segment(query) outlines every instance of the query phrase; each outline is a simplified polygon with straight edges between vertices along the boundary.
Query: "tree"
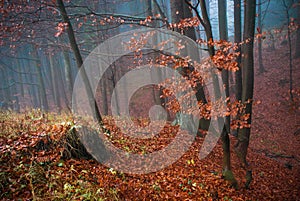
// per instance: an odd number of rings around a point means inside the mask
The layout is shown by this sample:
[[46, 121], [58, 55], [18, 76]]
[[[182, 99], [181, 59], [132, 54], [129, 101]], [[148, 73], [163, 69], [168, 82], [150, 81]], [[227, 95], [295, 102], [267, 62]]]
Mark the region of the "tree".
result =
[[[261, 73], [265, 72], [265, 70], [262, 59], [262, 36], [259, 36], [257, 41], [258, 45], [258, 58], [259, 68], [259, 72]], [[262, 34], [262, 17], [261, 4], [262, 4], [261, 0], [258, 0], [258, 34]]]
[[296, 45], [295, 58], [300, 58], [300, 6], [298, 3], [297, 8], [297, 24], [298, 26], [296, 36], [297, 37], [296, 40]]
[[[239, 86], [238, 91], [242, 94], [237, 94], [237, 99], [241, 99], [245, 105], [246, 109], [242, 115], [246, 117], [248, 126], [251, 125], [252, 102], [253, 94], [254, 75], [253, 60], [253, 47], [254, 37], [255, 19], [255, 15], [256, 1], [244, 1], [244, 28], [243, 39], [242, 56], [241, 66], [243, 70], [243, 75], [236, 78], [239, 83], [242, 79], [243, 81], [241, 86]], [[243, 163], [247, 171], [246, 174], [246, 187], [248, 187], [251, 181], [252, 175], [251, 169], [246, 160], [248, 145], [249, 145], [250, 131], [250, 127], [244, 128], [238, 132], [238, 142], [235, 149], [239, 157]], [[195, 12], [199, 20], [203, 26], [205, 30], [209, 43], [208, 44], [208, 50], [213, 59], [215, 55], [215, 52], [211, 27], [204, 1], [197, 1], [196, 6], [192, 6], [190, 2], [186, 1], [192, 8]], [[240, 37], [241, 30], [240, 26], [241, 22], [240, 17], [240, 1], [235, 1], [235, 29], [237, 32], [235, 37], [235, 41], [239, 41]], [[200, 14], [197, 9], [197, 5], [200, 5], [202, 16], [202, 18]], [[228, 147], [225, 136], [222, 143], [227, 147]], [[224, 132], [227, 132], [224, 126], [222, 133], [222, 136], [224, 136]]]
[[67, 32], [72, 50], [75, 56], [78, 69], [80, 69], [81, 75], [85, 85], [87, 96], [88, 94], [89, 99], [89, 103], [91, 108], [95, 108], [95, 112], [94, 117], [103, 129], [103, 122], [97, 103], [95, 99], [94, 98], [93, 92], [88, 79], [85, 71], [82, 67], [83, 63], [83, 60], [79, 49], [76, 40], [72, 25], [70, 21], [63, 2], [62, 0], [57, 0], [57, 5], [60, 11], [63, 22], [67, 24]]
[[[180, 0], [176, 0], [176, 4], [173, 4], [172, 11], [172, 23], [175, 24], [181, 24], [183, 19], [189, 19], [193, 17], [192, 13], [191, 8], [190, 9], [191, 4], [188, 4]], [[198, 82], [195, 87], [196, 93], [196, 97], [198, 101], [202, 101], [202, 103], [206, 104], [207, 102], [202, 84]], [[182, 32], [187, 36], [193, 40], [195, 41], [197, 40], [194, 27], [186, 27], [185, 29], [181, 29], [175, 28], [175, 29], [178, 33]], [[198, 131], [207, 129], [209, 125], [207, 124], [209, 123], [205, 118], [201, 118], [199, 122], [197, 135], [201, 135], [202, 134]], [[184, 67], [180, 68], [178, 68], [180, 72], [183, 76], [188, 76], [184, 71]], [[196, 126], [191, 123], [191, 125], [186, 125], [186, 127], [194, 127]]]
[[[224, 119], [223, 117], [218, 117], [219, 126], [221, 131], [222, 140], [223, 146], [223, 175], [225, 179], [231, 182], [232, 186], [237, 187], [237, 182], [231, 170], [230, 157], [230, 145], [229, 134], [228, 136], [230, 125], [229, 127], [230, 121], [229, 117], [225, 117], [225, 125], [223, 125]], [[185, 1], [194, 11], [197, 17], [201, 24], [204, 28], [206, 34], [207, 40], [208, 51], [213, 61], [219, 57], [219, 56], [215, 54], [214, 40], [213, 37], [211, 24], [209, 19], [205, 2], [200, 0], [194, 7], [189, 1]], [[226, 1], [218, 1], [219, 11], [219, 17], [220, 35], [222, 40], [226, 41], [228, 36], [227, 32], [226, 9]], [[221, 98], [220, 95], [220, 88], [218, 78], [216, 74], [212, 73], [212, 78], [214, 87], [215, 97], [217, 100]], [[227, 97], [229, 97], [228, 70], [226, 73], [223, 69], [223, 80], [225, 84], [225, 93]], [[202, 18], [197, 8], [200, 3]], [[217, 64], [219, 71], [224, 67], [222, 67]], [[217, 50], [218, 53], [222, 52], [222, 50]]]
[[[223, 174], [224, 178], [230, 181], [234, 187], [237, 187], [237, 182], [235, 179], [231, 170], [230, 143], [229, 135], [230, 131], [230, 115], [229, 115], [225, 117], [225, 126], [226, 132], [224, 131], [222, 132], [223, 152]], [[220, 40], [228, 41], [228, 38], [227, 15], [227, 5], [225, 0], [218, 0], [218, 4], [219, 26], [219, 30]], [[222, 78], [225, 89], [226, 100], [227, 106], [229, 103], [229, 76], [228, 78], [229, 73], [228, 70], [224, 69], [222, 71]]]
[[[241, 0], [234, 0], [234, 40], [235, 44], [237, 47], [236, 51], [237, 53], [241, 53], [241, 47], [240, 49], [241, 39]], [[235, 74], [236, 89], [235, 94], [237, 100], [240, 101], [241, 101], [242, 97], [242, 77], [241, 58], [241, 54], [239, 54], [236, 59], [238, 67], [238, 69]]]
[[55, 105], [58, 111], [59, 113], [61, 109], [60, 94], [59, 94], [58, 77], [57, 70], [58, 66], [59, 65], [55, 64], [54, 55], [51, 54], [53, 53], [49, 53], [48, 57], [49, 57], [50, 66], [51, 80], [53, 88], [53, 92], [54, 100]]
[[[244, 27], [243, 40], [244, 42], [242, 52], [243, 52], [242, 63], [241, 63], [243, 71], [242, 99], [242, 101], [246, 106], [245, 110], [245, 114], [249, 115], [247, 122], [251, 126], [252, 108], [253, 95], [254, 81], [254, 63], [253, 50], [254, 38], [255, 18], [256, 4], [256, 0], [250, 1], [244, 1]], [[236, 145], [236, 151], [241, 160], [245, 166], [246, 170], [246, 187], [248, 188], [252, 179], [252, 171], [246, 159], [247, 155], [248, 145], [249, 147], [250, 133], [250, 127], [248, 127], [240, 130], [238, 134], [238, 141]]]
[[32, 54], [33, 56], [36, 60], [36, 65], [38, 77], [39, 88], [39, 95], [41, 104], [41, 108], [46, 111], [48, 111], [49, 108], [48, 103], [44, 81], [42, 73], [42, 65], [40, 60], [38, 56], [38, 52], [37, 47], [32, 47]]
[[291, 32], [292, 32], [291, 27], [291, 17], [290, 10], [292, 6], [294, 1], [290, 2], [290, 4], [284, 0], [282, 0], [282, 3], [284, 7], [285, 11], [285, 15], [287, 22], [287, 34], [288, 44], [289, 62], [289, 92], [291, 101], [295, 101], [293, 99], [293, 66], [292, 49]]
[[[63, 50], [63, 57], [65, 69], [65, 79], [67, 87], [66, 87], [68, 94], [67, 92], [68, 101], [71, 102], [71, 97], [73, 89], [72, 90], [73, 85], [73, 81], [72, 74], [71, 66], [69, 52], [67, 50]], [[69, 107], [71, 106], [68, 103]]]

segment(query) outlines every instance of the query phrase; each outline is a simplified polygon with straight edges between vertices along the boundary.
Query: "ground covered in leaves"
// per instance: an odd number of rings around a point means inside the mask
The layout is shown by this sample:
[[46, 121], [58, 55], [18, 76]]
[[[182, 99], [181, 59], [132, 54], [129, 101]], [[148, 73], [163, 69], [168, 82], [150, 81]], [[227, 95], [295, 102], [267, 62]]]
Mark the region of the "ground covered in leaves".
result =
[[[1, 135], [0, 140], [1, 162], [0, 187], [2, 200], [32, 199], [37, 200], [297, 200], [299, 193], [299, 164], [288, 166], [275, 157], [270, 157], [263, 152], [259, 152], [251, 147], [249, 154], [249, 160], [253, 168], [253, 182], [249, 190], [243, 188], [243, 180], [245, 172], [239, 168], [238, 160], [233, 153], [233, 169], [240, 183], [240, 190], [232, 189], [221, 177], [221, 171], [222, 149], [220, 143], [216, 146], [211, 154], [203, 160], [199, 160], [198, 155], [203, 139], [198, 136], [189, 151], [174, 164], [158, 172], [142, 175], [135, 175], [125, 174], [104, 166], [93, 160], [68, 158], [64, 156], [64, 149], [67, 143], [66, 136], [74, 126], [72, 119], [66, 115], [48, 114], [44, 115], [38, 111], [32, 111], [25, 114], [17, 114], [9, 112], [1, 112]], [[138, 146], [124, 142], [126, 150], [142, 153]]]
[[[275, 55], [273, 51], [264, 61], [267, 72], [256, 75], [255, 86], [255, 101], [254, 112], [252, 132], [248, 156], [249, 161], [253, 170], [253, 180], [248, 190], [244, 188], [244, 182], [245, 173], [240, 167], [239, 161], [233, 152], [232, 161], [233, 170], [239, 182], [239, 190], [231, 188], [227, 182], [222, 179], [221, 169], [222, 159], [221, 141], [203, 161], [198, 158], [199, 151], [204, 139], [198, 136], [190, 149], [176, 162], [170, 166], [158, 172], [140, 175], [126, 174], [100, 164], [93, 159], [70, 157], [70, 153], [66, 153], [66, 146], [70, 152], [72, 148], [68, 141], [68, 137], [76, 126], [73, 119], [69, 116], [50, 113], [44, 114], [39, 111], [30, 111], [20, 114], [9, 112], [0, 112], [0, 200], [225, 200], [299, 200], [300, 188], [300, 146], [299, 89], [295, 88], [295, 103], [290, 102], [288, 94], [288, 67], [284, 61], [282, 51]], [[155, 142], [147, 140], [141, 147], [122, 138], [117, 145], [127, 151], [143, 154], [156, 150], [160, 146], [166, 145], [173, 136], [174, 128], [170, 126], [165, 129], [170, 131], [163, 134], [162, 138], [154, 138]], [[295, 60], [295, 74], [300, 76], [299, 60]], [[295, 80], [294, 86], [300, 86], [299, 80]], [[231, 136], [232, 144], [236, 140]]]

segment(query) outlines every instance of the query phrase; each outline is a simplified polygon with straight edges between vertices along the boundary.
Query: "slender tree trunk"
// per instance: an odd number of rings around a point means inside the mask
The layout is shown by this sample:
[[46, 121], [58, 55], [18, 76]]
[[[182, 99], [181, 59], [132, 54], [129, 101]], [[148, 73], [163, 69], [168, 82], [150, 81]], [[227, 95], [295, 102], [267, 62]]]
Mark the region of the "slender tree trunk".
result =
[[1, 85], [0, 90], [0, 101], [1, 107], [0, 105], [0, 110], [3, 109], [3, 105], [5, 97], [5, 90], [4, 85], [5, 87], [4, 78], [4, 72], [3, 74], [4, 69], [0, 67], [0, 87]]
[[208, 18], [210, 18], [210, 1], [208, 0], [206, 2], [205, 0], [206, 6], [206, 7]]
[[286, 3], [286, 1], [284, 0], [282, 0], [282, 2], [285, 8], [285, 12], [287, 21], [287, 29], [288, 43], [289, 65], [289, 92], [291, 101], [295, 101], [293, 99], [293, 72], [292, 49], [291, 35], [290, 22], [290, 16], [289, 9], [290, 9]]
[[19, 59], [18, 58], [17, 64], [17, 68], [19, 72], [18, 75], [18, 79], [20, 83], [20, 89], [21, 95], [24, 99], [24, 85], [23, 83], [24, 81], [22, 72], [21, 74], [22, 70], [22, 61]]
[[103, 129], [104, 129], [103, 121], [100, 112], [96, 101], [94, 97], [92, 89], [85, 70], [84, 68], [81, 68], [83, 64], [83, 60], [78, 47], [73, 29], [72, 25], [69, 18], [64, 5], [63, 0], [57, 0], [57, 4], [60, 11], [60, 13], [65, 24], [66, 22], [67, 26], [67, 32], [72, 50], [75, 56], [76, 61], [78, 69], [80, 69], [80, 72], [84, 83], [88, 98], [89, 98], [89, 103], [91, 108], [95, 108], [95, 112], [94, 117], [100, 125], [102, 130]]
[[103, 107], [103, 111], [104, 115], [108, 115], [108, 94], [107, 90], [108, 90], [107, 80], [107, 76], [106, 73], [103, 77], [102, 82], [101, 92], [102, 96], [100, 97], [103, 97], [103, 101], [102, 105]]
[[54, 101], [56, 108], [58, 111], [59, 112], [61, 111], [60, 96], [58, 86], [58, 82], [59, 82], [57, 74], [57, 63], [56, 65], [54, 61], [53, 54], [52, 56], [50, 52], [49, 57], [50, 65], [50, 69], [52, 80], [50, 81], [52, 81]]
[[300, 58], [300, 5], [298, 5], [297, 8], [297, 24], [298, 26], [296, 34], [296, 45], [295, 54], [295, 58]]
[[[64, 72], [65, 72], [65, 70], [63, 66], [62, 68], [59, 64], [59, 66], [56, 73], [59, 84], [60, 82], [61, 84], [63, 86], [58, 88], [59, 92], [59, 94], [61, 94], [64, 101], [63, 103], [65, 104], [66, 108], [70, 113], [71, 111], [69, 100], [71, 99], [68, 99], [68, 94], [66, 87], [65, 79], [64, 79], [66, 76]], [[64, 108], [61, 104], [61, 109], [65, 109]], [[61, 57], [60, 58], [61, 60]]]
[[[291, 101], [294, 101], [293, 92], [293, 65], [292, 50], [291, 33], [291, 31], [289, 27], [288, 28], [288, 40], [289, 56], [289, 92]], [[289, 22], [288, 23], [289, 25]]]
[[[252, 111], [253, 90], [254, 86], [254, 75], [253, 50], [254, 36], [255, 20], [256, 4], [256, 0], [246, 0], [245, 3], [244, 30], [243, 41], [249, 41], [243, 45], [243, 51], [242, 64], [244, 73], [243, 82], [242, 101], [246, 106], [245, 113], [250, 115], [247, 121], [248, 124], [251, 125]], [[243, 128], [238, 134], [238, 141], [236, 147], [236, 152], [239, 157], [243, 163], [247, 171], [246, 176], [246, 188], [248, 188], [251, 182], [252, 178], [252, 172], [250, 167], [246, 160], [249, 142], [250, 136], [250, 128]]]
[[5, 87], [4, 76], [4, 68], [1, 68], [0, 66], [0, 85], [1, 83], [0, 92], [0, 101], [1, 107], [0, 105], [0, 110], [4, 109], [4, 105], [6, 93], [5, 94], [5, 89], [4, 85]]
[[[162, 105], [162, 103], [161, 98], [160, 98], [162, 94], [162, 90], [158, 89], [160, 90], [155, 89], [157, 88], [157, 86], [153, 86], [152, 89], [153, 100], [156, 105]], [[147, 0], [147, 4], [148, 8], [147, 13], [145, 17], [150, 16], [154, 16], [153, 11], [152, 0]], [[153, 25], [153, 27], [158, 27], [159, 23], [158, 22], [154, 22]], [[156, 76], [155, 74], [155, 77], [160, 77], [161, 79], [161, 72], [158, 72]], [[158, 3], [154, 0], [154, 2], [157, 6], [158, 9], [160, 9], [160, 7]], [[153, 53], [154, 56], [157, 57], [159, 56], [159, 53]], [[154, 78], [152, 74], [151, 75], [151, 79], [154, 80]], [[153, 57], [152, 55], [151, 57]]]
[[[231, 170], [231, 166], [230, 147], [230, 141], [229, 137], [230, 129], [230, 116], [226, 116], [225, 119], [225, 127], [224, 127], [222, 132], [223, 154], [223, 174], [224, 178], [230, 182], [236, 189], [237, 187], [237, 182]], [[228, 36], [227, 17], [227, 7], [226, 0], [218, 0], [218, 5], [219, 31], [220, 39], [226, 41], [228, 40]], [[222, 75], [223, 83], [225, 87], [225, 92], [226, 96], [227, 104], [229, 103], [229, 87], [228, 70], [223, 69], [222, 71]]]
[[66, 93], [68, 101], [67, 106], [68, 104], [68, 107], [72, 106], [70, 104], [72, 97], [73, 85], [73, 81], [71, 68], [70, 59], [69, 53], [65, 50], [63, 50], [63, 57], [64, 63], [65, 77], [67, 93]]
[[[241, 0], [234, 0], [234, 41], [235, 43], [238, 47], [236, 51], [241, 53], [240, 42], [241, 44]], [[239, 69], [240, 70], [236, 71], [235, 77], [236, 87], [236, 99], [240, 101], [241, 101], [242, 97], [242, 77], [241, 58], [241, 54], [237, 57], [237, 61]]]
[[[259, 73], [261, 73], [265, 72], [265, 69], [263, 64], [262, 55], [262, 38], [260, 35], [258, 38], [258, 57], [259, 69]], [[263, 27], [262, 26], [262, 19], [261, 4], [261, 0], [258, 0], [258, 28], [260, 29], [260, 33], [259, 34], [263, 33], [262, 32]]]
[[[220, 40], [228, 41], [227, 19], [227, 15], [226, 6], [227, 8], [226, 0], [218, 0], [218, 12], [219, 26], [219, 30]], [[230, 156], [229, 144], [224, 144], [225, 141], [228, 141], [229, 143], [229, 138], [227, 134], [227, 136], [223, 135], [223, 138], [228, 138], [228, 140], [223, 140], [223, 147], [225, 146], [229, 148], [227, 149], [229, 152], [224, 152], [224, 158], [225, 160], [227, 158], [228, 159], [224, 161], [223, 168], [226, 169], [230, 170]], [[229, 96], [229, 89], [228, 70], [223, 69], [222, 72], [222, 77], [223, 83], [225, 87], [225, 91], [226, 97], [227, 99]], [[225, 123], [225, 125], [227, 129], [228, 132], [229, 130], [230, 119], [226, 118]], [[225, 156], [226, 154], [228, 156], [226, 157]]]
[[[18, 112], [20, 112], [20, 107], [19, 96], [18, 85], [22, 83], [23, 82], [17, 83], [18, 82], [18, 78], [19, 74], [15, 73], [12, 73], [12, 76], [11, 74], [14, 84], [12, 87], [12, 89], [14, 96], [13, 94], [14, 98], [14, 104], [13, 102], [14, 107], [14, 110]], [[17, 63], [16, 61], [15, 63]], [[18, 70], [18, 67], [17, 68]]]
[[42, 67], [40, 59], [38, 56], [37, 48], [34, 48], [32, 52], [33, 53], [33, 57], [37, 59], [36, 62], [36, 66], [38, 78], [39, 87], [38, 88], [39, 94], [41, 105], [42, 110], [47, 111], [48, 111], [49, 107], [48, 106], [48, 102], [46, 94], [45, 86], [42, 74], [42, 70], [41, 67]]
[[[239, 54], [236, 59], [238, 66], [239, 69], [235, 72], [235, 94], [236, 100], [241, 102], [242, 98], [242, 77], [241, 58], [241, 0], [234, 0], [234, 41], [237, 46], [236, 52], [240, 53]], [[238, 135], [239, 129], [238, 127], [236, 130], [232, 131], [233, 135], [236, 136]], [[236, 119], [239, 119], [240, 117], [240, 113], [238, 113], [236, 117]]]
[[[115, 90], [115, 96], [110, 98], [115, 98], [115, 110], [117, 115], [120, 115], [120, 99], [118, 95], [119, 95], [118, 89], [116, 87], [119, 77], [119, 74], [121, 77], [121, 72], [120, 74], [121, 69], [116, 68], [115, 64], [114, 63], [111, 71], [112, 75], [110, 79], [111, 79], [112, 83], [112, 90], [110, 91]], [[112, 102], [112, 99], [111, 100]]]
[[169, 24], [167, 16], [165, 14], [161, 8], [162, 7], [158, 4], [157, 0], [153, 0], [154, 5], [153, 6], [158, 12], [161, 16], [161, 19], [162, 17], [164, 23], [165, 23], [168, 28], [169, 26]]
[[9, 110], [10, 106], [12, 100], [12, 96], [10, 88], [10, 85], [11, 83], [9, 79], [9, 75], [7, 71], [7, 69], [2, 69], [1, 67], [1, 70], [3, 70], [3, 76], [4, 86], [5, 86], [3, 90], [4, 90], [5, 94], [4, 102], [5, 106], [4, 108]]
[[[219, 30], [220, 40], [228, 41], [228, 36], [227, 17], [227, 7], [226, 0], [218, 0], [218, 6]], [[222, 72], [222, 78], [225, 89], [226, 98], [229, 98], [229, 75], [228, 70], [223, 69]], [[230, 130], [230, 116], [227, 116], [225, 121], [225, 125], [228, 132], [229, 134]]]
[[[37, 91], [36, 86], [32, 85], [31, 84], [28, 88], [28, 92], [32, 106], [32, 108], [40, 107], [39, 99], [40, 96], [38, 92], [35, 91]], [[33, 83], [34, 79], [32, 74], [36, 72], [36, 65], [31, 65], [31, 62], [27, 61], [28, 66], [29, 70], [29, 72], [26, 76], [26, 82], [29, 83]], [[37, 72], [36, 75], [38, 75]], [[38, 85], [37, 88], [39, 87]]]
[[[206, 34], [208, 41], [209, 42], [213, 42], [213, 38], [212, 29], [208, 14], [206, 6], [205, 0], [200, 0], [200, 5], [203, 18], [203, 22], [202, 25], [204, 26]], [[208, 44], [208, 48], [210, 56], [216, 55], [215, 54], [215, 50], [213, 44]], [[198, 16], [198, 20], [200, 18], [202, 17]], [[199, 16], [199, 13], [198, 14]]]

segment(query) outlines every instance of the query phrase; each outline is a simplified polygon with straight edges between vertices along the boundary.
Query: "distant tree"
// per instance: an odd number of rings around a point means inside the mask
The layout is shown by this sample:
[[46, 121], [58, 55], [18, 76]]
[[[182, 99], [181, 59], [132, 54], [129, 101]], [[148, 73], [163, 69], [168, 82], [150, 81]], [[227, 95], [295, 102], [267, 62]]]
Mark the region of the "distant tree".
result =
[[68, 50], [64, 49], [63, 52], [63, 57], [65, 73], [65, 79], [66, 83], [67, 95], [66, 93], [69, 103], [67, 103], [70, 108], [71, 97], [73, 89], [73, 83], [72, 70], [70, 60], [70, 56]]
[[295, 57], [296, 58], [300, 58], [300, 5], [299, 3], [295, 6], [297, 6], [297, 26], [296, 41]]
[[[262, 55], [262, 35], [260, 35], [258, 38], [257, 42], [258, 44], [258, 59], [259, 69], [259, 73], [261, 73], [265, 72], [265, 69], [263, 64]], [[257, 31], [258, 29], [258, 34], [263, 34], [261, 33], [263, 32], [262, 29], [263, 29], [262, 22], [262, 13], [261, 8], [262, 4], [261, 0], [258, 0], [258, 26]]]
[[292, 48], [292, 44], [291, 35], [293, 30], [292, 29], [292, 23], [294, 23], [295, 22], [291, 22], [291, 9], [295, 3], [294, 0], [286, 1], [287, 0], [282, 0], [282, 4], [284, 8], [286, 20], [287, 26], [287, 42], [288, 46], [289, 62], [289, 93], [291, 101], [293, 101], [293, 63]]
[[54, 55], [51, 53], [48, 54], [50, 65], [51, 80], [53, 88], [53, 93], [55, 106], [58, 111], [59, 113], [61, 109], [61, 107], [60, 96], [58, 83], [58, 67], [57, 63], [55, 63]]
[[41, 102], [41, 106], [42, 110], [47, 111], [49, 110], [48, 100], [47, 98], [46, 89], [42, 73], [42, 66], [41, 61], [38, 54], [38, 50], [36, 46], [32, 46], [31, 53], [34, 59], [36, 59], [35, 62], [37, 64], [35, 64], [37, 71], [38, 81], [39, 87], [38, 87], [40, 102]]

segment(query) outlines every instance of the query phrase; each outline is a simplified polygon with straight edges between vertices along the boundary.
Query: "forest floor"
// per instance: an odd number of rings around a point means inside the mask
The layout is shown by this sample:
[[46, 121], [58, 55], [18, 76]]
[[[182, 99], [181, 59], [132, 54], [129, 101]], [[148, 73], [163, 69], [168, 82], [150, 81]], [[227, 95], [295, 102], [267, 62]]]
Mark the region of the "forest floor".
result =
[[[244, 186], [245, 171], [240, 168], [240, 164], [235, 154], [232, 152], [232, 163], [233, 171], [239, 183], [239, 190], [233, 189], [222, 178], [222, 147], [220, 141], [210, 154], [203, 160], [198, 159], [199, 148], [203, 142], [203, 138], [197, 137], [190, 149], [175, 163], [158, 172], [140, 175], [134, 174], [126, 174], [107, 167], [93, 160], [68, 158], [60, 158], [64, 148], [68, 131], [74, 126], [72, 118], [68, 115], [44, 114], [38, 111], [31, 111], [21, 114], [10, 112], [0, 112], [0, 196], [1, 200], [225, 200], [289, 200], [293, 201], [300, 200], [300, 120], [299, 116], [300, 112], [300, 79], [295, 79], [300, 77], [300, 60], [294, 60], [294, 86], [298, 87], [295, 92], [295, 104], [289, 100], [289, 69], [286, 55], [281, 49], [270, 52], [264, 51], [264, 65], [267, 71], [262, 74], [256, 73], [254, 99], [256, 103], [253, 109], [253, 122], [248, 157], [253, 173], [253, 180], [248, 190]], [[142, 153], [142, 149], [125, 140], [123, 146], [133, 152]], [[163, 146], [158, 137], [156, 142], [148, 142], [152, 145]], [[163, 138], [173, 138], [172, 132], [165, 132]], [[231, 136], [232, 144], [236, 140]]]
[[[270, 158], [283, 163], [287, 166], [294, 166], [296, 167], [300, 165], [300, 83], [300, 58], [293, 60], [293, 90], [294, 102], [291, 101], [289, 90], [289, 54], [286, 46], [280, 46], [279, 48], [273, 51], [263, 51], [264, 58], [263, 62], [266, 72], [260, 74], [258, 71], [258, 67], [256, 67], [255, 82], [254, 100], [260, 102], [253, 107], [253, 122], [250, 146], [252, 150], [258, 153], [263, 153]], [[258, 66], [257, 61], [255, 65]]]

